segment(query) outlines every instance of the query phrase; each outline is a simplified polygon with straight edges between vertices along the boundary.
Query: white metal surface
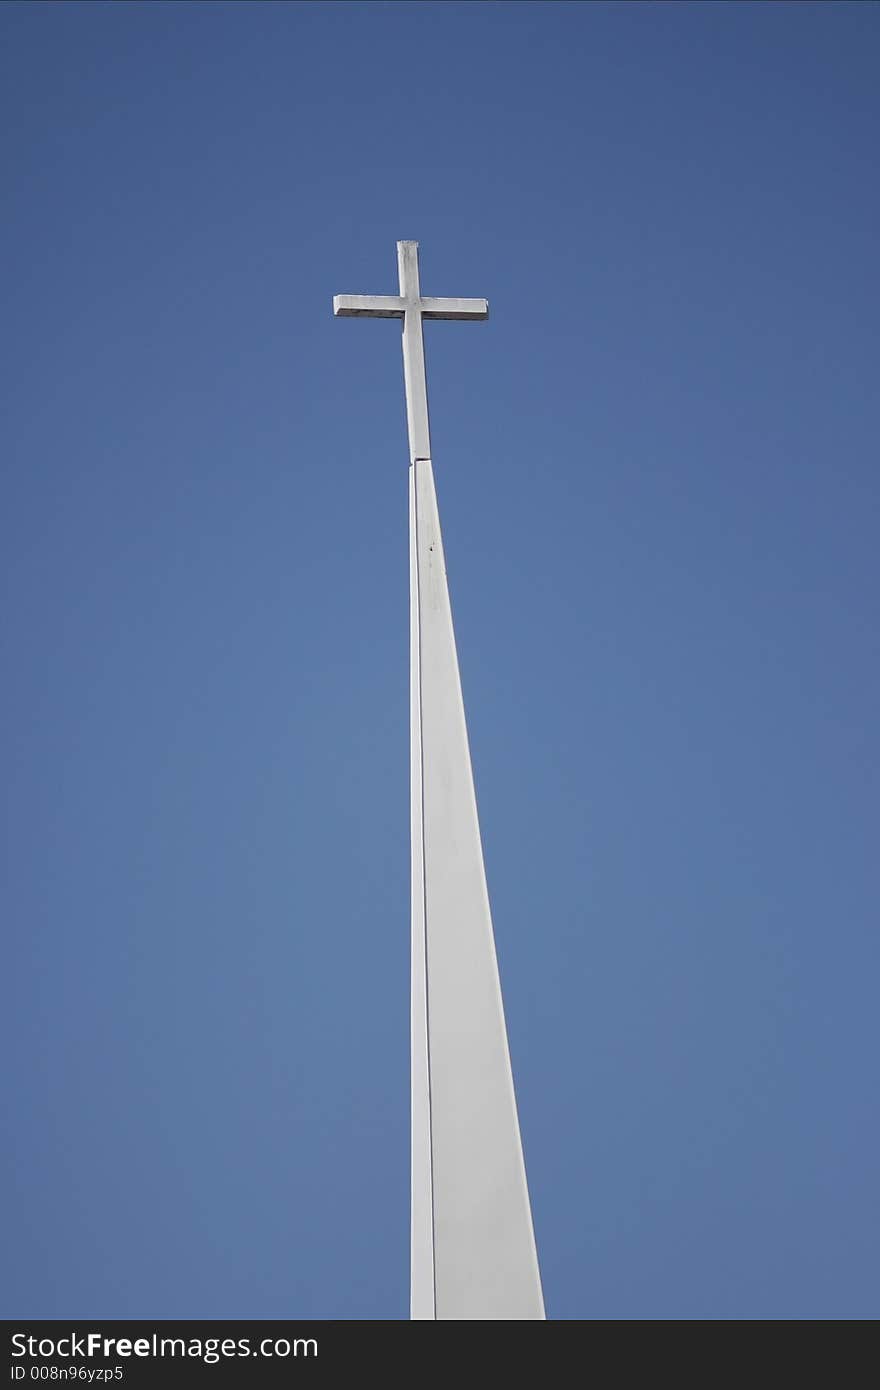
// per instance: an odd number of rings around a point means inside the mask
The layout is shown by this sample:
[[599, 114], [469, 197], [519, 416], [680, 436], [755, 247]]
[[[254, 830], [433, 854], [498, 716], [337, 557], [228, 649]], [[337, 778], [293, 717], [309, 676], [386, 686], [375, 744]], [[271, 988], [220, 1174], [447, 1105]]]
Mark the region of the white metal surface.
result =
[[411, 1310], [413, 1319], [542, 1319], [544, 1309], [507, 1042], [431, 460], [422, 327], [422, 318], [481, 319], [488, 315], [486, 300], [426, 299], [420, 296], [417, 242], [399, 242], [400, 296], [336, 296], [333, 311], [342, 316], [402, 317], [410, 465], [412, 940], [411, 1062], [412, 1086]]

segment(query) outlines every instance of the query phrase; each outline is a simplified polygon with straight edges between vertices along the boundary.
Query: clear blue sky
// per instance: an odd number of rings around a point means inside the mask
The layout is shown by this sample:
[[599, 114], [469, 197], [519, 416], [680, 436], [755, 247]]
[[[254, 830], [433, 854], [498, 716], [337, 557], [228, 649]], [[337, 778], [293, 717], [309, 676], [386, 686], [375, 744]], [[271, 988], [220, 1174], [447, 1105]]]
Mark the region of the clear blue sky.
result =
[[549, 1316], [554, 1318], [877, 1316], [878, 649], [878, 186], [880, 11], [876, 5], [224, 4], [2, 5], [3, 176], [2, 726], [5, 1105], [3, 1311], [7, 1317], [406, 1317], [408, 1296], [408, 630], [406, 450], [398, 325], [332, 319], [333, 292], [395, 292], [395, 239], [420, 239], [425, 293], [488, 296], [490, 323], [427, 326], [435, 464], [520, 1111]]

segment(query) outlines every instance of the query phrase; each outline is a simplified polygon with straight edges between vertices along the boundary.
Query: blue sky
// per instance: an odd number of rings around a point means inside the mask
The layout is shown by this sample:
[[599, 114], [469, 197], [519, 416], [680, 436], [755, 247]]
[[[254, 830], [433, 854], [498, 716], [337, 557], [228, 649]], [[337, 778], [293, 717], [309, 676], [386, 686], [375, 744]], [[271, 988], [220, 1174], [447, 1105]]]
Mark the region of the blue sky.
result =
[[552, 1318], [867, 1318], [878, 1313], [877, 1150], [878, 395], [878, 9], [875, 5], [228, 4], [2, 5], [3, 206], [2, 720], [5, 1123], [5, 1316], [406, 1318], [408, 1301], [408, 633], [406, 444], [398, 325], [332, 319], [332, 293], [395, 292], [395, 239], [419, 239], [425, 293], [488, 296], [491, 321], [426, 327], [435, 465], [511, 1045], [548, 1312]]

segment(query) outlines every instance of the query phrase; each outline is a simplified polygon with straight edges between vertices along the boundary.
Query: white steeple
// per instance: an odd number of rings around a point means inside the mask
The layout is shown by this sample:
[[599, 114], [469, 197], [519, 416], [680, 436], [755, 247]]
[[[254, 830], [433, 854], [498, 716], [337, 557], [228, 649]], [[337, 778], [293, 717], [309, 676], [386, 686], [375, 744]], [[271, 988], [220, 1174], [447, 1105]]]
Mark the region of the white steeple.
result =
[[411, 1315], [413, 1319], [541, 1319], [545, 1316], [508, 1048], [431, 459], [422, 319], [486, 319], [489, 307], [484, 299], [428, 299], [420, 294], [417, 242], [398, 242], [400, 296], [335, 296], [336, 315], [401, 317], [410, 456], [412, 994], [411, 1013], [412, 1112]]

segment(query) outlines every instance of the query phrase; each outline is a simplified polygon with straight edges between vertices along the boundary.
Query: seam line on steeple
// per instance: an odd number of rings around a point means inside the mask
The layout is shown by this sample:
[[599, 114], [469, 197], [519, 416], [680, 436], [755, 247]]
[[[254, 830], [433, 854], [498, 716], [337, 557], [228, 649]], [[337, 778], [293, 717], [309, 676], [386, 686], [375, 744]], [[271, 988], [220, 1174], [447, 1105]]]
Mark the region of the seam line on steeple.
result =
[[416, 581], [416, 624], [418, 639], [418, 699], [419, 721], [420, 815], [422, 874], [425, 1019], [428, 1105], [431, 1232], [432, 1304], [434, 1321], [437, 1316], [436, 1246], [434, 1178], [433, 1114], [431, 1074], [430, 1013], [428, 955], [427, 870], [425, 833], [424, 746], [422, 686], [422, 628], [419, 526], [419, 496], [417, 463], [421, 462], [430, 464], [430, 458], [417, 458], [413, 460], [414, 534]]

